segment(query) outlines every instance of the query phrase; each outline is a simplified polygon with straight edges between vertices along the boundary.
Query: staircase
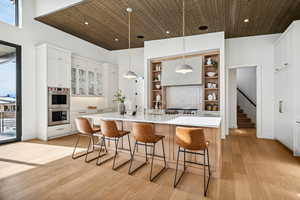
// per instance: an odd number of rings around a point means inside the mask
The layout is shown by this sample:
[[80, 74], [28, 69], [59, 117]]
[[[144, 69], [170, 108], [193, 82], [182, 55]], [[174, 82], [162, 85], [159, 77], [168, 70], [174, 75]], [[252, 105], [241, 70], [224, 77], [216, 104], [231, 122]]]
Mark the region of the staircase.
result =
[[237, 106], [237, 122], [238, 128], [255, 128], [255, 124], [253, 123], [252, 123], [251, 119], [247, 117], [247, 113], [246, 115], [241, 108], [239, 107], [241, 106]]

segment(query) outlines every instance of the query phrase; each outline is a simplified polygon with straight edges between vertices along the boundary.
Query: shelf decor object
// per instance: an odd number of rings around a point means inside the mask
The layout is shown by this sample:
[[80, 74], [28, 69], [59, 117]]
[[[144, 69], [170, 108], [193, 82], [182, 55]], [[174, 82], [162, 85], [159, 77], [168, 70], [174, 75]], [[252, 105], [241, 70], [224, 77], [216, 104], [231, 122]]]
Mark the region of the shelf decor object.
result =
[[158, 61], [160, 62], [151, 62], [150, 75], [150, 86], [151, 84], [150, 93], [150, 104], [149, 108], [154, 109], [165, 109], [165, 90], [166, 88], [161, 85], [161, 77], [162, 69], [161, 71], [162, 62]]
[[116, 102], [118, 102], [118, 111], [120, 115], [124, 115], [126, 111], [124, 102], [125, 102], [126, 97], [125, 97], [120, 89], [119, 89], [114, 96], [114, 97], [113, 101]]
[[219, 111], [220, 106], [219, 95], [220, 97], [219, 86], [219, 75], [218, 77], [219, 71], [219, 66], [218, 68], [219, 60], [219, 52], [212, 52], [204, 55], [203, 64], [203, 81], [204, 85], [203, 96], [204, 94], [203, 103], [203, 110], [206, 111]]
[[[180, 65], [176, 67], [176, 73], [180, 73], [184, 74], [193, 72], [193, 68], [190, 65], [186, 64], [185, 59], [185, 55], [183, 55], [182, 58], [183, 63]], [[182, 12], [183, 14], [183, 28], [182, 26], [183, 37], [182, 42], [183, 40], [183, 54], [185, 54], [185, 0], [183, 0]]]
[[[131, 14], [133, 10], [131, 9], [133, 8], [127, 8], [126, 10], [128, 13], [129, 22], [128, 25], [128, 45], [129, 45], [128, 49], [132, 48], [131, 47]], [[123, 77], [129, 79], [136, 79], [138, 77], [136, 73], [135, 72], [131, 70], [131, 54], [129, 57], [129, 69], [126, 74], [125, 73]]]

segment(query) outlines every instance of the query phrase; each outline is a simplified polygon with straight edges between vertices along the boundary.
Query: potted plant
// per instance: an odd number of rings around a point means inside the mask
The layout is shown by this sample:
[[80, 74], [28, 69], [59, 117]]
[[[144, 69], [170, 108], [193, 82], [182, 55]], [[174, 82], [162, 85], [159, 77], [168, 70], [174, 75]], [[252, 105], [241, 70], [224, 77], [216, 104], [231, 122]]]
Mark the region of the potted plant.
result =
[[121, 90], [119, 88], [114, 96], [113, 102], [114, 100], [114, 102], [118, 102], [118, 112], [122, 115], [126, 114], [125, 113], [125, 104], [124, 104], [126, 97], [123, 95]]

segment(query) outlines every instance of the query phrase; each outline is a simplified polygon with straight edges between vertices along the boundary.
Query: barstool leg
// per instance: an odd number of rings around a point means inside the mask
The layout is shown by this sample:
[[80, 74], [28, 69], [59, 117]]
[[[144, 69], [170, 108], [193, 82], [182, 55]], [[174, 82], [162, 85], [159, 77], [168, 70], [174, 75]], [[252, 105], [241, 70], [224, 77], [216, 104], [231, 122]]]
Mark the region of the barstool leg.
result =
[[185, 155], [186, 153], [184, 148], [184, 165], [183, 169], [184, 167], [183, 171], [177, 181], [177, 177], [178, 170], [179, 158], [181, 149], [179, 145], [178, 150], [177, 157], [176, 166], [175, 175], [173, 187], [176, 188], [176, 187], [180, 181], [185, 172], [186, 168], [185, 163], [186, 159], [185, 161], [186, 157]]
[[[117, 166], [115, 166], [115, 163], [116, 157], [118, 153], [118, 149], [119, 139], [121, 138], [117, 138], [115, 141], [115, 154], [113, 158], [113, 164], [112, 168], [113, 170], [117, 170], [118, 169], [126, 164], [131, 161], [131, 156], [130, 159], [125, 161], [125, 162], [122, 163]], [[129, 145], [130, 155], [131, 153], [131, 148], [130, 143], [129, 141]], [[129, 140], [129, 135], [128, 138]]]
[[75, 156], [76, 150], [81, 136], [79, 135], [78, 134], [78, 138], [75, 145], [72, 155], [72, 159], [76, 159], [81, 157], [86, 156], [85, 160], [87, 160], [87, 155], [95, 151], [94, 150], [93, 148], [92, 151], [89, 151], [91, 141], [91, 137], [89, 140], [89, 143], [87, 149], [88, 150], [84, 153], [77, 156]]
[[[112, 159], [114, 158], [112, 157], [111, 157], [103, 161], [101, 161], [101, 157], [105, 156], [106, 155], [107, 155], [108, 150], [107, 152], [105, 141], [105, 136], [103, 136], [101, 140], [102, 140], [100, 146], [100, 148], [98, 158], [96, 164], [97, 165], [99, 166], [103, 164]], [[105, 153], [101, 155], [102, 150], [103, 146], [104, 146], [104, 147], [106, 150], [106, 152]]]
[[130, 158], [132, 158], [132, 152], [130, 139], [129, 134], [127, 135], [129, 147], [130, 154]]
[[167, 165], [165, 154], [164, 143], [163, 139], [161, 140], [162, 142], [162, 146], [163, 154], [164, 162], [164, 166], [166, 169]]
[[207, 158], [208, 162], [209, 174], [209, 178], [211, 176], [211, 172], [209, 158], [209, 150], [207, 148]]
[[153, 144], [152, 154], [151, 163], [150, 176], [150, 181], [152, 181], [152, 175], [153, 167], [153, 163], [155, 152], [155, 144]]
[[[151, 163], [150, 178], [151, 183], [153, 181], [162, 174], [162, 173], [166, 168], [166, 160], [164, 150], [164, 145], [163, 148], [163, 152], [164, 162], [164, 166], [160, 171], [156, 173], [156, 176], [155, 174], [153, 178], [152, 176], [153, 166], [153, 162], [155, 154], [155, 148], [156, 144], [154, 142], [153, 147], [152, 156]], [[163, 143], [163, 138], [162, 140], [162, 145]]]
[[113, 164], [112, 169], [116, 168], [115, 167], [115, 160], [118, 153], [118, 149], [119, 139], [120, 138], [115, 139], [115, 151], [113, 159]]
[[[94, 160], [99, 159], [99, 157], [101, 157], [107, 154], [105, 153], [104, 155], [100, 155], [100, 154], [97, 156], [93, 158], [89, 159], [88, 158], [88, 154], [92, 153], [93, 151], [94, 153], [94, 145], [95, 141], [94, 140], [94, 136], [90, 136], [90, 140], [87, 152], [85, 159], [85, 162], [88, 163]], [[92, 151], [88, 152], [88, 151], [90, 147], [92, 143]], [[99, 151], [101, 152], [102, 151], [102, 147]]]
[[[205, 149], [204, 152], [204, 196], [207, 196], [207, 193], [210, 180], [211, 173], [210, 169], [209, 158], [209, 154], [208, 149]], [[206, 164], [206, 154], [207, 156], [208, 162], [208, 166], [207, 164], [209, 172], [207, 173], [209, 173], [207, 183], [205, 182], [206, 178], [205, 170]]]
[[134, 147], [132, 156], [130, 162], [129, 171], [128, 169], [128, 174], [131, 175], [139, 169], [147, 164], [147, 158], [146, 161], [137, 167], [135, 169], [131, 170], [133, 161], [134, 159], [135, 152], [137, 149], [138, 143], [136, 140]]
[[80, 135], [78, 135], [78, 137], [76, 141], [72, 155], [72, 159], [76, 159], [85, 155], [86, 154], [78, 155], [80, 156], [75, 156], [76, 149], [80, 139]]
[[147, 143], [145, 143], [145, 152], [146, 158], [146, 162], [148, 162], [148, 158], [147, 147]]

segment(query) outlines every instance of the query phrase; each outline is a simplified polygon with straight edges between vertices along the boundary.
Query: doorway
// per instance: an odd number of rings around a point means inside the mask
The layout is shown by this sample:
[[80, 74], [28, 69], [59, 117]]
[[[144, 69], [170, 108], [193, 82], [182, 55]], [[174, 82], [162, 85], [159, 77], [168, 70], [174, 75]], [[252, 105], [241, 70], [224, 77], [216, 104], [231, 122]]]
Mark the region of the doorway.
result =
[[0, 144], [4, 144], [6, 143], [20, 141], [22, 136], [21, 107], [21, 46], [14, 44], [2, 41], [0, 41]]
[[227, 128], [228, 126], [227, 136], [229, 133], [229, 128], [242, 129], [256, 129], [256, 137], [259, 138], [261, 137], [261, 70], [259, 66], [255, 65], [245, 65], [243, 66], [237, 66], [229, 67], [227, 73], [227, 120]]

